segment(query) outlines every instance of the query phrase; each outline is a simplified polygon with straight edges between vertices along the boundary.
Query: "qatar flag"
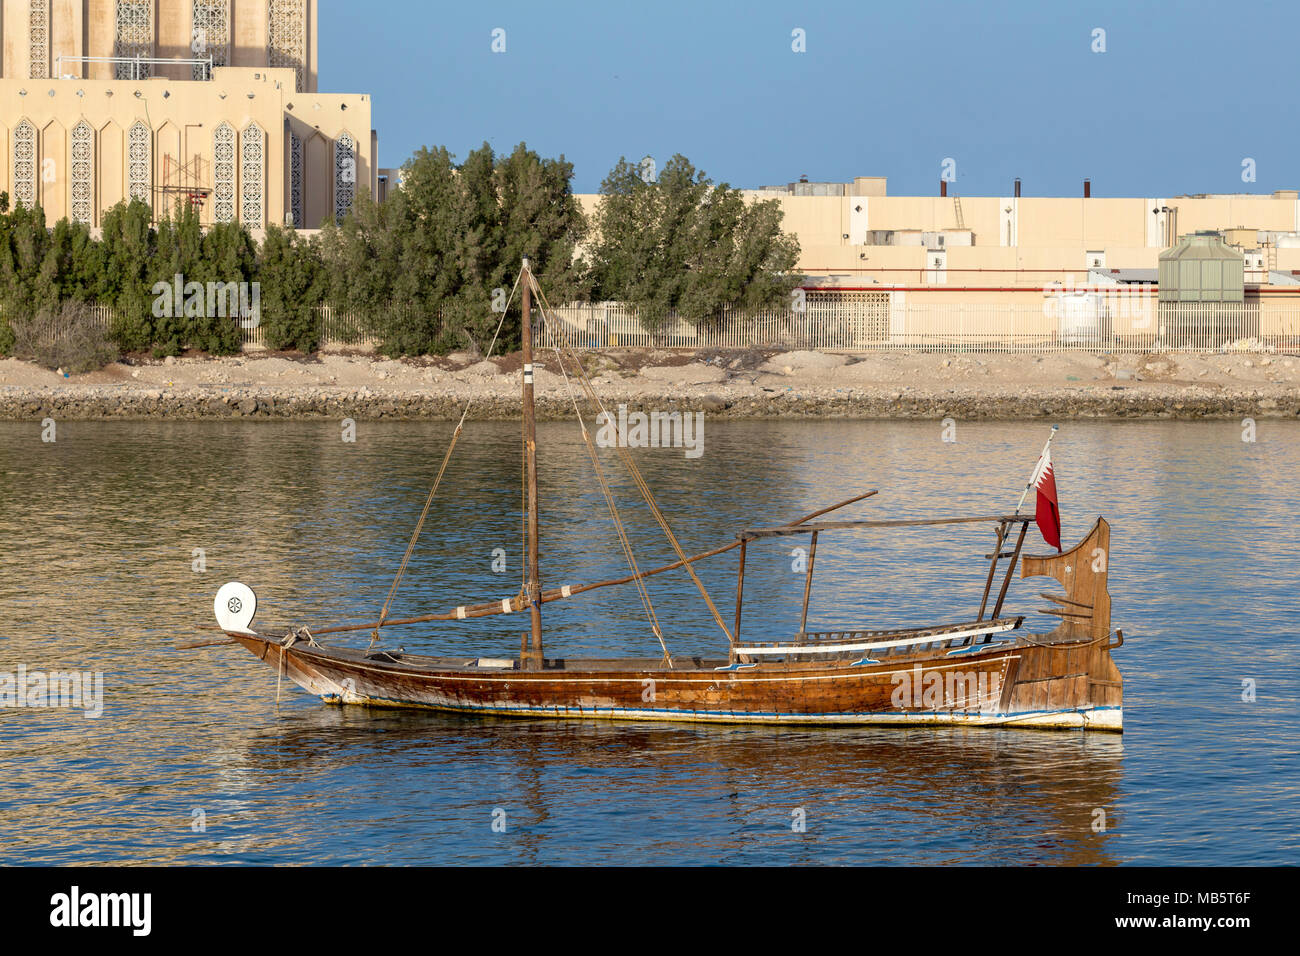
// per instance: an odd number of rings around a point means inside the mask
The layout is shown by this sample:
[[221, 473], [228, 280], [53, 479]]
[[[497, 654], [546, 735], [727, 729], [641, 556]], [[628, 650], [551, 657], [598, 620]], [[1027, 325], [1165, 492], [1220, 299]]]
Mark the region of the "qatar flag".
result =
[[1061, 526], [1054, 472], [1050, 456], [1050, 444], [1040, 460], [1032, 482], [1036, 490], [1036, 523], [1045, 542], [1060, 551]]

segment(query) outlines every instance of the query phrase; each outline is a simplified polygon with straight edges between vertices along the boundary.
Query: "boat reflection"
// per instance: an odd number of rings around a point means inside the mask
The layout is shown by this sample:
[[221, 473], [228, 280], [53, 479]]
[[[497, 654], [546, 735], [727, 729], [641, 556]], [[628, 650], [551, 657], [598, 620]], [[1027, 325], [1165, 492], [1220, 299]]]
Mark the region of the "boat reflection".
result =
[[[329, 707], [300, 710], [248, 741], [244, 755], [254, 775], [293, 773], [327, 788], [331, 776], [355, 772], [359, 761], [401, 774], [404, 788], [414, 779], [441, 780], [447, 765], [471, 760], [487, 768], [472, 791], [432, 792], [420, 809], [434, 827], [455, 829], [466, 816], [486, 818], [498, 806], [510, 815], [507, 862], [553, 863], [585, 842], [623, 844], [612, 863], [671, 862], [676, 858], [743, 864], [750, 856], [790, 863], [1023, 863], [1112, 866], [1121, 817], [1117, 808], [1123, 774], [1123, 739], [1110, 735], [1050, 733], [1020, 730], [734, 727], [518, 720]], [[463, 838], [491, 843], [486, 824], [475, 825]]]

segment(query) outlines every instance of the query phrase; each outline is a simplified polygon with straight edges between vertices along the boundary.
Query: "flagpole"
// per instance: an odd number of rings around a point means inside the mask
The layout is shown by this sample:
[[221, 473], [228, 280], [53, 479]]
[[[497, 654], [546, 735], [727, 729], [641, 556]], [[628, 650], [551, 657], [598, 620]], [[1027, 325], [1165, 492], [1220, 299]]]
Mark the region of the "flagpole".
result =
[[1055, 435], [1059, 429], [1059, 425], [1053, 425], [1047, 441], [1039, 458], [1036, 463], [1030, 479], [1026, 486], [1014, 514], [1019, 515], [1029, 493], [1034, 487], [1041, 463], [1047, 456], [1050, 450], [1051, 443]]

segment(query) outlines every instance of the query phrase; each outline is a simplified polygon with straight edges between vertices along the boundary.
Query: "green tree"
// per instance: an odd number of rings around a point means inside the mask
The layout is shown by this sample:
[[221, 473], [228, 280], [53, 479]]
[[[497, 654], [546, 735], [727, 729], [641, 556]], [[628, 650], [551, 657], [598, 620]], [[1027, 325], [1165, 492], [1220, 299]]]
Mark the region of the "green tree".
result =
[[[585, 293], [581, 264], [574, 262], [574, 250], [585, 234], [586, 222], [571, 189], [572, 165], [563, 159], [544, 159], [521, 143], [509, 156], [497, 157], [487, 143], [470, 153], [459, 166], [446, 148], [422, 149], [404, 166], [402, 187], [382, 206], [361, 197], [338, 229], [326, 227], [322, 253], [332, 275], [331, 302], [369, 317], [387, 354], [437, 353], [472, 345], [485, 349], [502, 319], [492, 308], [500, 290], [510, 291], [524, 254], [528, 254], [551, 302], [558, 304]], [[519, 312], [514, 308], [502, 324], [500, 351], [519, 347]]]
[[640, 167], [622, 158], [603, 182], [596, 215], [592, 270], [597, 297], [624, 301], [636, 307], [642, 325], [653, 333], [674, 313], [695, 324], [719, 320], [725, 307], [753, 310], [782, 307], [803, 277], [794, 272], [799, 250], [797, 240], [781, 231], [782, 212], [775, 201], [746, 202], [742, 194], [724, 183], [716, 185], [681, 155], [674, 155], [654, 182], [646, 179]]
[[72, 300], [83, 303], [95, 303], [100, 296], [104, 270], [104, 246], [92, 238], [89, 227], [83, 223], [75, 223], [65, 218], [56, 223], [51, 235], [50, 247], [46, 254], [48, 260], [52, 260], [53, 275], [60, 301]]
[[443, 337], [442, 311], [459, 289], [462, 271], [457, 258], [457, 212], [462, 190], [452, 155], [444, 148], [422, 149], [404, 166], [402, 187], [383, 207], [374, 207], [368, 200], [350, 215], [366, 228], [367, 252], [396, 264], [395, 272], [385, 269], [374, 277], [385, 282], [382, 304], [378, 301], [379, 287], [373, 282], [363, 288], [384, 311], [384, 320], [374, 326], [381, 336], [383, 351], [389, 354], [413, 354], [445, 352], [451, 344]]
[[[202, 227], [196, 209], [178, 200], [171, 214], [159, 221], [153, 258], [150, 265], [151, 291], [167, 289], [151, 306], [152, 324], [151, 346], [155, 357], [178, 355], [192, 340], [196, 324], [202, 322], [202, 311], [206, 308], [186, 292], [186, 285], [199, 280], [204, 251]], [[176, 295], [178, 282], [180, 295]]]
[[103, 270], [99, 287], [99, 301], [114, 308], [112, 336], [122, 351], [140, 351], [150, 348], [155, 341], [153, 309], [155, 296], [152, 291], [157, 234], [151, 224], [152, 212], [149, 206], [137, 200], [119, 203], [105, 213], [102, 225]]
[[20, 205], [11, 212], [0, 216], [0, 351], [7, 355], [13, 346], [13, 335], [9, 323], [10, 319], [28, 319], [45, 310], [55, 310], [60, 300], [57, 278], [58, 260], [50, 255], [51, 235], [45, 224], [44, 212], [39, 206], [28, 208]]
[[[453, 181], [456, 190], [449, 213], [451, 240], [449, 246], [452, 269], [448, 274], [454, 290], [441, 304], [442, 333], [438, 351], [472, 343], [480, 349], [487, 349], [502, 317], [492, 309], [494, 290], [510, 286], [506, 279], [508, 265], [504, 256], [504, 234], [493, 149], [486, 143], [466, 156]], [[507, 352], [518, 335], [503, 327], [505, 334], [497, 346]], [[447, 222], [438, 231], [447, 232]]]
[[[558, 159], [544, 158], [520, 143], [510, 155], [497, 160], [494, 174], [501, 227], [499, 281], [492, 281], [492, 287], [509, 288], [518, 272], [522, 257], [528, 254], [534, 272], [548, 302], [554, 306], [589, 299], [591, 287], [586, 264], [577, 257], [578, 246], [586, 237], [589, 227], [580, 205], [572, 191], [573, 165], [561, 155]], [[507, 348], [513, 349], [519, 346], [520, 322], [513, 310], [503, 333]]]
[[325, 223], [319, 241], [319, 250], [328, 275], [327, 298], [333, 309], [355, 316], [366, 328], [379, 332], [387, 342], [401, 336], [400, 330], [382, 327], [395, 324], [390, 315], [402, 266], [396, 240], [397, 231], [391, 223], [397, 208], [393, 199], [383, 204], [376, 204], [367, 193], [362, 192], [341, 224]]
[[225, 355], [238, 353], [242, 347], [241, 322], [254, 319], [250, 314], [241, 314], [250, 308], [253, 300], [252, 283], [256, 280], [258, 265], [258, 249], [248, 230], [237, 222], [213, 224], [202, 237], [201, 255], [195, 273], [195, 278], [207, 288], [213, 284], [239, 290], [233, 301], [210, 297], [205, 312], [190, 325], [188, 345], [214, 354]]
[[16, 280], [16, 265], [12, 243], [12, 222], [8, 207], [8, 194], [4, 193], [0, 198], [4, 200], [0, 213], [0, 356], [11, 355], [14, 344], [14, 334], [9, 320], [13, 303], [10, 291], [13, 287]]
[[262, 319], [266, 345], [273, 349], [293, 349], [304, 352], [314, 351], [319, 346], [320, 330], [318, 311], [330, 284], [321, 256], [319, 243], [304, 238], [290, 229], [283, 229], [273, 224], [268, 229], [260, 251], [259, 281]]

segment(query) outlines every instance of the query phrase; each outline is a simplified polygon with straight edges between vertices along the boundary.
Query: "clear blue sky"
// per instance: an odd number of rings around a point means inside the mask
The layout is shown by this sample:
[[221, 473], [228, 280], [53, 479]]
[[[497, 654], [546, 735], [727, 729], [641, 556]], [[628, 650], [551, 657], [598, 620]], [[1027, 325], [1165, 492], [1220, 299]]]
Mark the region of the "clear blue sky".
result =
[[[593, 192], [620, 155], [665, 159], [679, 151], [714, 178], [744, 188], [799, 179], [846, 181], [857, 175], [887, 175], [891, 194], [935, 195], [943, 158], [955, 158], [958, 194], [1009, 195], [1013, 178], [1022, 177], [1025, 195], [1078, 195], [1083, 177], [1092, 177], [1094, 195], [1157, 197], [1193, 192], [1262, 192], [1300, 186], [1296, 61], [1300, 48], [1300, 5], [1292, 3], [1128, 2], [857, 0], [853, 2], [604, 2], [456, 3], [402, 0], [371, 4], [320, 0], [321, 91], [371, 93], [382, 166], [400, 166], [420, 145], [445, 145], [459, 158], [486, 140], [503, 151], [522, 140], [545, 156], [565, 155], [576, 167], [575, 190]], [[506, 53], [492, 53], [492, 30], [506, 30]], [[806, 31], [806, 53], [791, 52], [793, 29]], [[1257, 182], [1242, 182], [1242, 160], [1256, 161]], [[1106, 53], [1092, 52], [1096, 28], [1105, 30]]]

